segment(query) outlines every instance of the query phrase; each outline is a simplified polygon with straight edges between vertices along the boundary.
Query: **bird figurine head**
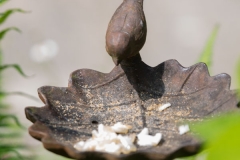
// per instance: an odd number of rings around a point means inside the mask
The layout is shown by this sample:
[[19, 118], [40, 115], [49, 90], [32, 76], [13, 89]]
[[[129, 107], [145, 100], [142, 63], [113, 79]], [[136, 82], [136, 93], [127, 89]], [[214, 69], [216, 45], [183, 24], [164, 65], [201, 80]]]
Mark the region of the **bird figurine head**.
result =
[[145, 43], [147, 31], [145, 16], [143, 10], [143, 0], [124, 0], [122, 4], [117, 9], [112, 17], [110, 22], [108, 26], [106, 37], [106, 49], [108, 53], [112, 58], [114, 63], [118, 66], [122, 61], [135, 56], [135, 55], [139, 54], [139, 52]]

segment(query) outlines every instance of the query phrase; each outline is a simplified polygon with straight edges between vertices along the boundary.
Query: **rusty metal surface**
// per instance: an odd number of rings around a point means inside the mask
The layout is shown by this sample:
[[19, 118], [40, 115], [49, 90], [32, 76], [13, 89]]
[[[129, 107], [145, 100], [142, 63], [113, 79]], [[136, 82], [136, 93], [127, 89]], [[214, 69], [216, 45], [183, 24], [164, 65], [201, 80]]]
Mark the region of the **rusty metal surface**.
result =
[[[175, 60], [168, 60], [155, 67], [150, 67], [141, 61], [139, 54], [114, 68], [110, 73], [106, 74], [87, 69], [81, 69], [76, 71], [71, 74], [68, 87], [57, 87], [47, 86], [41, 87], [38, 91], [39, 95], [45, 106], [41, 108], [33, 107], [27, 107], [25, 110], [27, 118], [34, 123], [29, 129], [29, 133], [37, 139], [41, 140], [45, 148], [58, 154], [81, 160], [94, 159], [118, 160], [135, 159], [153, 160], [162, 159], [171, 159], [180, 155], [189, 155], [197, 152], [200, 144], [201, 143], [190, 134], [178, 135], [178, 126], [188, 121], [188, 123], [198, 121], [207, 116], [211, 116], [218, 113], [233, 110], [237, 108], [237, 100], [234, 92], [229, 89], [230, 81], [230, 76], [226, 74], [220, 74], [210, 78], [206, 65], [202, 63], [199, 63], [187, 68], [183, 67]], [[117, 122], [122, 122], [133, 126], [129, 133], [139, 133], [144, 127], [148, 127], [151, 135], [160, 132], [163, 134], [163, 140], [157, 147], [138, 147], [138, 152], [127, 155], [117, 156], [105, 153], [93, 152], [82, 152], [76, 151], [72, 146], [80, 140], [85, 140], [91, 137], [91, 131], [97, 128], [97, 124], [112, 125]], [[172, 103], [171, 107], [161, 112], [157, 111], [158, 106], [167, 102]]]

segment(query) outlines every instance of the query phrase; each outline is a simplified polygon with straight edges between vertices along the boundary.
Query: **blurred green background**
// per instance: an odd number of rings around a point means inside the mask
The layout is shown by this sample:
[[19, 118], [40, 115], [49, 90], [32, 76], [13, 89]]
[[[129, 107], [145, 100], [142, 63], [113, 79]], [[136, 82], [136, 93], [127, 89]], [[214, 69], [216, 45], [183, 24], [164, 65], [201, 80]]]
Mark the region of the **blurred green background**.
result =
[[[17, 27], [21, 30], [21, 34], [13, 31], [8, 33], [1, 42], [1, 50], [3, 54], [1, 65], [10, 64], [18, 64], [29, 77], [25, 78], [15, 70], [19, 68], [15, 66], [15, 69], [10, 68], [1, 72], [1, 91], [12, 92], [23, 92], [34, 97], [38, 97], [37, 92], [37, 88], [45, 85], [62, 86], [67, 86], [69, 76], [72, 71], [82, 68], [88, 68], [97, 70], [103, 72], [110, 72], [114, 65], [111, 59], [105, 50], [105, 34], [109, 20], [122, 0], [107, 0], [103, 1], [95, 0], [20, 0], [12, 0], [0, 7], [0, 12], [2, 13], [11, 8], [21, 8], [28, 13], [14, 13], [5, 23], [1, 24], [1, 30], [10, 27]], [[210, 66], [211, 75], [215, 75], [221, 73], [228, 73], [233, 77], [232, 89], [240, 88], [240, 22], [239, 18], [240, 12], [240, 1], [234, 0], [213, 0], [209, 1], [205, 0], [181, 0], [177, 1], [171, 0], [153, 0], [143, 2], [148, 25], [148, 32], [147, 41], [141, 52], [143, 61], [151, 66], [155, 66], [164, 61], [170, 59], [176, 59], [185, 67], [190, 66], [199, 61], [204, 61]], [[42, 102], [31, 99], [25, 96], [14, 95], [10, 96], [5, 96], [1, 100], [1, 104], [8, 104], [7, 113], [11, 115], [16, 115], [23, 126], [28, 127], [32, 124], [25, 118], [24, 109], [27, 106], [43, 106]], [[59, 160], [63, 159], [43, 149], [42, 144], [29, 136], [26, 129], [20, 129], [15, 125], [13, 125], [17, 132], [21, 133], [19, 141], [28, 147], [23, 153], [28, 152], [30, 147], [35, 159], [55, 159]]]

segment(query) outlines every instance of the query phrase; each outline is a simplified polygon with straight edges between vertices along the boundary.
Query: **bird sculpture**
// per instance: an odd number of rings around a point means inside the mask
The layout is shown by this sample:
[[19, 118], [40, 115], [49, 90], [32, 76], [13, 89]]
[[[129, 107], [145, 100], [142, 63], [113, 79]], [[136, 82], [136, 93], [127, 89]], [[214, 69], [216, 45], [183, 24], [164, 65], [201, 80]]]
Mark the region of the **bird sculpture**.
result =
[[147, 27], [145, 17], [143, 10], [143, 0], [123, 0], [122, 4], [121, 4], [115, 12], [111, 19], [109, 24], [108, 27], [106, 35], [106, 49], [108, 53], [112, 58], [115, 65], [119, 65], [123, 60], [126, 60], [139, 54], [139, 52], [143, 46], [146, 40], [147, 31]]

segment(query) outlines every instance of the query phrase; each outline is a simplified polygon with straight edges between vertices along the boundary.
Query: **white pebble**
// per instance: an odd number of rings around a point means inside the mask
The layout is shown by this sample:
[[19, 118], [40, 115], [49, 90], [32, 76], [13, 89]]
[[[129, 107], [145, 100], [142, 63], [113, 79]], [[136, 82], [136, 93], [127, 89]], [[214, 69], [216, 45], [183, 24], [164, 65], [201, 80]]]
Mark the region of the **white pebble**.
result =
[[154, 136], [149, 135], [149, 132], [147, 128], [145, 128], [137, 135], [138, 139], [138, 145], [143, 146], [154, 146], [158, 145], [162, 138], [162, 134], [160, 133], [158, 133]]
[[105, 152], [111, 153], [120, 154], [121, 145], [114, 143], [116, 142], [112, 142], [109, 144], [105, 144], [104, 148], [105, 149], [101, 151], [107, 151]]
[[[122, 133], [126, 134], [131, 127], [132, 126], [124, 125], [121, 123], [116, 123], [115, 125], [111, 127], [105, 126], [103, 124], [99, 124], [98, 129], [98, 131], [94, 130], [92, 132], [92, 138], [91, 138], [86, 141], [81, 141], [75, 144], [74, 147], [75, 148], [80, 151], [95, 151], [106, 152], [116, 154], [127, 154], [133, 152], [137, 150], [137, 148], [134, 144], [135, 138], [136, 140], [136, 136], [135, 134], [131, 134], [127, 136], [117, 135], [117, 133]], [[158, 133], [154, 136], [149, 135], [149, 133], [148, 128], [145, 128], [137, 135], [138, 139], [138, 145], [143, 146], [156, 146], [161, 141], [162, 135], [161, 133]]]
[[124, 134], [128, 133], [128, 132], [132, 127], [129, 125], [124, 125], [120, 122], [119, 122], [115, 124], [111, 127], [113, 131], [117, 133]]
[[178, 131], [179, 129], [179, 134], [182, 135], [190, 131], [189, 125], [183, 125], [179, 126]]
[[83, 147], [85, 143], [84, 141], [81, 141], [77, 143], [74, 145], [74, 149], [75, 148], [78, 150], [82, 150]]
[[118, 135], [119, 139], [122, 144], [123, 148], [122, 147], [122, 151], [124, 154], [128, 154], [128, 153], [136, 151], [137, 149], [135, 145], [132, 143], [134, 142], [132, 138], [131, 137]]
[[[124, 153], [122, 154], [127, 154], [131, 152], [136, 151], [136, 147], [133, 143], [135, 139], [133, 136], [125, 136], [117, 135], [112, 127], [104, 126], [103, 124], [99, 124], [98, 127], [98, 131], [94, 130], [92, 132], [92, 138], [91, 138], [84, 142], [82, 141], [74, 145], [74, 149], [75, 148], [80, 151], [95, 151], [106, 152], [115, 154], [119, 154]], [[116, 123], [115, 126], [116, 131], [120, 131], [126, 133], [128, 132], [130, 126], [124, 125], [121, 123]]]
[[169, 103], [167, 103], [165, 104], [161, 106], [160, 106], [158, 110], [161, 111], [165, 110], [166, 109], [172, 105]]
[[149, 132], [148, 128], [145, 128], [136, 136], [147, 135], [149, 134]]

